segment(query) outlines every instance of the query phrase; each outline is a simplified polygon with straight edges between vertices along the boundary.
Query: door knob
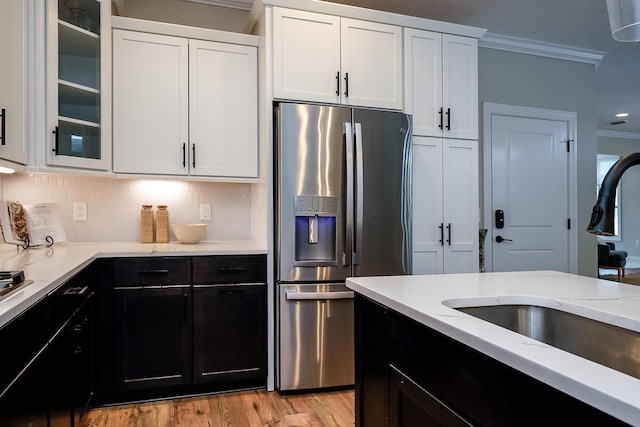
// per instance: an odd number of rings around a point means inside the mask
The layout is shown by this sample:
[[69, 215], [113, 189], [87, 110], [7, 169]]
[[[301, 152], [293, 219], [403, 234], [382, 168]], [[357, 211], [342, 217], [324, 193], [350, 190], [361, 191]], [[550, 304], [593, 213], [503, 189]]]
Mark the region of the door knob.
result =
[[500, 243], [504, 241], [512, 241], [512, 239], [506, 239], [499, 235], [495, 237], [495, 239], [497, 243]]

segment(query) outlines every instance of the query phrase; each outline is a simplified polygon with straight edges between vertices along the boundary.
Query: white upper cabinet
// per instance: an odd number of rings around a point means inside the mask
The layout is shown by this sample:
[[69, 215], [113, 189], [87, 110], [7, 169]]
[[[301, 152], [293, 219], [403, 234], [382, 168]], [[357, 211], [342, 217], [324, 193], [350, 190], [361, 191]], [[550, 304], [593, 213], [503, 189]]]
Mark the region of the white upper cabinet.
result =
[[273, 49], [274, 66], [273, 71], [273, 89], [275, 98], [326, 103], [340, 103], [339, 85], [340, 81], [340, 17], [288, 9], [274, 8]]
[[467, 139], [478, 139], [478, 79], [477, 56], [477, 39], [413, 29], [405, 29], [405, 112], [413, 114], [413, 134], [417, 135]]
[[110, 129], [111, 117], [110, 64], [111, 51], [110, 38], [102, 35], [110, 30], [111, 5], [109, 1], [85, 0], [80, 7], [74, 7], [71, 3], [60, 0], [47, 0], [48, 31], [47, 36], [47, 113], [48, 133], [46, 153], [46, 161], [48, 165], [104, 170], [111, 170], [111, 136]]
[[189, 101], [191, 155], [190, 174], [200, 176], [258, 177], [257, 104], [257, 52], [255, 47], [233, 45], [222, 43], [190, 40]]
[[27, 36], [28, 2], [23, 0], [13, 0], [0, 2], [0, 40], [4, 41], [0, 46], [0, 77], [0, 149], [0, 158], [14, 163], [26, 164], [28, 160], [27, 128], [26, 124], [27, 116], [27, 71], [28, 67], [26, 54], [27, 50]]
[[113, 98], [114, 172], [119, 173], [186, 175], [188, 171], [187, 161], [189, 136], [188, 119], [188, 40], [183, 38], [113, 29]]
[[401, 110], [403, 105], [402, 78], [402, 36], [401, 27], [303, 11], [274, 8], [273, 13], [273, 78], [274, 98], [381, 108]]
[[341, 18], [341, 67], [343, 75], [343, 88], [341, 96], [343, 104], [355, 106], [367, 106], [391, 109], [402, 109], [402, 35], [400, 27], [384, 24]]
[[478, 192], [478, 156], [477, 141], [454, 140], [439, 138], [413, 137], [413, 274], [460, 273], [477, 272], [479, 268]]
[[232, 178], [258, 178], [257, 103], [257, 51], [255, 47], [124, 30], [113, 29], [114, 152], [114, 173], [174, 175]]

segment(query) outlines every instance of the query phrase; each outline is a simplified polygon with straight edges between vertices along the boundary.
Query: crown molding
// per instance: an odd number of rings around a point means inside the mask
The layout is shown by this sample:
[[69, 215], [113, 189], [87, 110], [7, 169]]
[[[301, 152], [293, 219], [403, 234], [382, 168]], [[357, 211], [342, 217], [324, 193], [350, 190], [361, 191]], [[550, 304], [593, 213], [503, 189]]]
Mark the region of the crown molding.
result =
[[623, 139], [627, 139], [640, 140], [640, 133], [626, 132], [619, 131], [601, 130], [597, 130], [597, 137], [607, 137]]
[[562, 45], [526, 39], [502, 35], [490, 33], [486, 33], [479, 41], [479, 47], [501, 50], [566, 60], [593, 64], [597, 66], [604, 56], [605, 52], [583, 49]]
[[249, 11], [252, 7], [254, 2], [253, 0], [184, 0], [199, 3], [210, 5], [243, 10]]

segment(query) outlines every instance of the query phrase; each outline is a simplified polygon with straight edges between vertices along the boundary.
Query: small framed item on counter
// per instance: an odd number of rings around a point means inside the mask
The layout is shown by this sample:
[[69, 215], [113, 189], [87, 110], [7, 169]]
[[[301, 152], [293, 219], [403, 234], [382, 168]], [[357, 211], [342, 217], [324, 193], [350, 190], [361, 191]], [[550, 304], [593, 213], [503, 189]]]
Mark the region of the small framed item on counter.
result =
[[0, 223], [2, 226], [2, 232], [6, 243], [20, 245], [24, 247], [44, 245], [50, 246], [55, 242], [66, 242], [66, 237], [60, 217], [58, 205], [54, 203], [39, 203], [23, 205], [19, 201], [4, 200], [0, 206]]

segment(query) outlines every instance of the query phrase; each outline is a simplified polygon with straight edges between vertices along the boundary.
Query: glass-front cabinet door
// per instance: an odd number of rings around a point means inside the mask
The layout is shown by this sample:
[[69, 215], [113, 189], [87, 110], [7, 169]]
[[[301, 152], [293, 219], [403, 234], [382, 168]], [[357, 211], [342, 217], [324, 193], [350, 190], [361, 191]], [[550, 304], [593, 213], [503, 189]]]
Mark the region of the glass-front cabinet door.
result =
[[47, 57], [47, 89], [48, 106], [47, 110], [48, 134], [46, 161], [48, 165], [104, 170], [109, 170], [111, 165], [110, 60], [110, 0], [48, 0]]

